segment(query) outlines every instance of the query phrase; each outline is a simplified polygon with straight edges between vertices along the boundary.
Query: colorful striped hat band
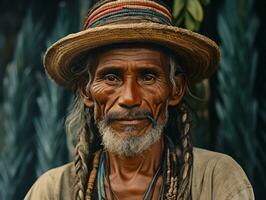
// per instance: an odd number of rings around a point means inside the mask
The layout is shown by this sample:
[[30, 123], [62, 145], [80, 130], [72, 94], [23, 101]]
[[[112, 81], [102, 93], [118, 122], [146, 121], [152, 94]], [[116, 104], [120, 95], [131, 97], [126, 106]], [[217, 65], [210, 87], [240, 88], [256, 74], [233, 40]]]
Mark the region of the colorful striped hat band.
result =
[[117, 21], [138, 19], [136, 20], [144, 20], [167, 25], [172, 25], [172, 16], [168, 9], [162, 5], [154, 1], [145, 0], [147, 1], [139, 0], [119, 0], [115, 1], [111, 1], [100, 6], [90, 12], [84, 24], [84, 30], [90, 28], [116, 22]]

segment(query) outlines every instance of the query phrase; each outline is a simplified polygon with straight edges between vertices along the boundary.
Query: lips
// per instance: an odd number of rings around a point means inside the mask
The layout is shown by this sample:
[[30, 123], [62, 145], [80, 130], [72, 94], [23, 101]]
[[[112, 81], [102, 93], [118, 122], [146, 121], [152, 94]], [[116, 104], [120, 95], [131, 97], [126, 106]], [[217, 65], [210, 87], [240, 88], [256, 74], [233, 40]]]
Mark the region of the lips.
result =
[[146, 119], [130, 119], [126, 120], [115, 120], [114, 123], [117, 123], [123, 125], [127, 125], [131, 126], [138, 125], [143, 123], [147, 123], [148, 120]]
[[130, 128], [132, 130], [139, 131], [150, 125], [150, 121], [146, 118], [142, 119], [123, 119], [115, 120], [109, 125], [113, 126], [111, 127], [118, 131], [122, 131], [129, 130], [128, 128]]

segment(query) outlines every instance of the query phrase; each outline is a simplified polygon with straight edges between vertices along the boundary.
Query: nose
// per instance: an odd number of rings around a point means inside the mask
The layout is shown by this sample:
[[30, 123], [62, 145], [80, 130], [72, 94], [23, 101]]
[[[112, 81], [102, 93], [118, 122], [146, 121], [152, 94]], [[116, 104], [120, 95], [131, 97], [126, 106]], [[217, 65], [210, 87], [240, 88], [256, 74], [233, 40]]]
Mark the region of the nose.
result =
[[123, 88], [121, 91], [121, 93], [118, 102], [119, 106], [123, 107], [124, 108], [132, 108], [140, 106], [141, 102], [141, 94], [139, 89], [140, 89], [136, 81], [132, 78], [128, 78], [124, 83]]

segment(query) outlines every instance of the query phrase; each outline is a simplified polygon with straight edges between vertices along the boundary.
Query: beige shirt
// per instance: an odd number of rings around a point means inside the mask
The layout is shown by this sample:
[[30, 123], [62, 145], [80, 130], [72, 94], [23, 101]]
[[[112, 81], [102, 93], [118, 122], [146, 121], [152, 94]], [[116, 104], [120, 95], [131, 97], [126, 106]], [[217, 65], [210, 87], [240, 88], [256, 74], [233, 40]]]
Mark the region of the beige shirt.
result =
[[[191, 189], [192, 195], [192, 200], [255, 200], [252, 188], [244, 172], [238, 164], [230, 157], [226, 155], [197, 148], [193, 148], [194, 159], [193, 164], [193, 172]], [[50, 170], [44, 174], [37, 180], [28, 193], [25, 198], [25, 200], [58, 200], [56, 199], [68, 200], [72, 199], [74, 182], [73, 179], [75, 172], [73, 163], [71, 163], [66, 165]]]

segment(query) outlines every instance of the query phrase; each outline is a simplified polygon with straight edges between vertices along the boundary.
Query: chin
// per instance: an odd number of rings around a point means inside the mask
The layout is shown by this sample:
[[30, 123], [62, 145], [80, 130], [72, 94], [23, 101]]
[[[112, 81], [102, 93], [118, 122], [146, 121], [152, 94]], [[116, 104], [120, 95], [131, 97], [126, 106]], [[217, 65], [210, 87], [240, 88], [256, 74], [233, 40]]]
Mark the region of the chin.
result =
[[102, 137], [102, 143], [104, 146], [106, 150], [119, 156], [125, 156], [127, 157], [132, 156], [139, 155], [143, 153], [147, 150], [154, 144], [158, 141], [159, 141], [162, 135], [163, 126], [157, 126], [153, 128], [149, 128], [145, 130], [141, 131], [133, 130], [128, 130], [121, 132], [114, 129], [110, 126], [108, 126], [103, 123], [103, 124], [99, 123], [98, 125], [99, 131]]

